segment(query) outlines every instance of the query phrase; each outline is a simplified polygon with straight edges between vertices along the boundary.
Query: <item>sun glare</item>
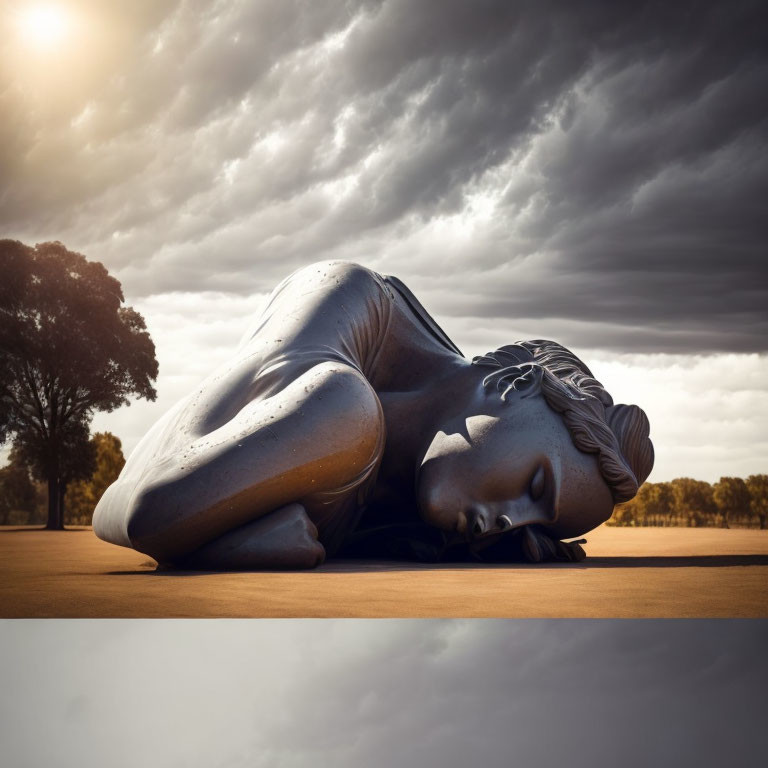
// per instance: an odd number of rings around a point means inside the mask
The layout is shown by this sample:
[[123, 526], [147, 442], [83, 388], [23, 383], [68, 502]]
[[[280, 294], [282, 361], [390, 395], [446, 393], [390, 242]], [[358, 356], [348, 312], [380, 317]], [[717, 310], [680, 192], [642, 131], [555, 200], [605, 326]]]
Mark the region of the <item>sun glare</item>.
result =
[[67, 12], [61, 6], [52, 4], [33, 4], [19, 11], [18, 16], [18, 25], [20, 34], [26, 43], [36, 48], [43, 49], [57, 46], [67, 38], [71, 28], [71, 20]]

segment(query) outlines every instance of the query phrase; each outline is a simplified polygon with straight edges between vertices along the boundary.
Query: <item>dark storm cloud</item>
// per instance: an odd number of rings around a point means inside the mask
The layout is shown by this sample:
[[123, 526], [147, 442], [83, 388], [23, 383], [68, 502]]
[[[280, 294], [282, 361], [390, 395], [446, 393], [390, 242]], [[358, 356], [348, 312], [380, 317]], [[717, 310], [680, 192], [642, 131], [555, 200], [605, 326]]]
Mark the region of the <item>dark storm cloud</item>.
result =
[[78, 766], [191, 765], [305, 768], [311, 765], [442, 768], [574, 765], [578, 766], [761, 766], [765, 760], [759, 723], [766, 704], [765, 622], [703, 621], [245, 621], [194, 621], [58, 622], [55, 634], [46, 622], [6, 622], [1, 628], [3, 689], [0, 699], [0, 729], [8, 764]]
[[290, 270], [321, 258], [349, 258], [403, 277], [440, 317], [518, 326], [577, 323], [586, 333], [580, 345], [618, 350], [692, 352], [763, 351], [768, 333], [767, 228], [763, 211], [768, 187], [768, 121], [765, 108], [768, 60], [760, 39], [768, 17], [761, 3], [586, 4], [451, 0], [314, 3], [295, 2], [143, 4], [117, 23], [125, 28], [122, 47], [80, 88], [63, 94], [47, 112], [24, 89], [21, 74], [2, 98], [10, 118], [3, 126], [0, 226], [29, 241], [58, 237], [115, 270], [132, 296], [179, 290], [267, 291]]

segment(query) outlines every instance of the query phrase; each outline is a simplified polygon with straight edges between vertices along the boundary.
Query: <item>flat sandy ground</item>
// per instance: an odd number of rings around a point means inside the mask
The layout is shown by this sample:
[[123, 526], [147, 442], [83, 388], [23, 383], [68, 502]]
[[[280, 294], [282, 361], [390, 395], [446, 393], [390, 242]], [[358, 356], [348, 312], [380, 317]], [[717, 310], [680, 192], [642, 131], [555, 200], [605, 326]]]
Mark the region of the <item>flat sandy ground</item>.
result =
[[25, 529], [0, 529], [0, 617], [759, 617], [768, 617], [768, 531], [658, 528], [635, 529], [602, 527], [588, 535], [587, 560], [578, 564], [524, 565], [430, 565], [336, 561], [310, 572], [206, 573], [155, 571], [155, 562], [137, 552], [103, 543], [88, 529], [54, 532]]

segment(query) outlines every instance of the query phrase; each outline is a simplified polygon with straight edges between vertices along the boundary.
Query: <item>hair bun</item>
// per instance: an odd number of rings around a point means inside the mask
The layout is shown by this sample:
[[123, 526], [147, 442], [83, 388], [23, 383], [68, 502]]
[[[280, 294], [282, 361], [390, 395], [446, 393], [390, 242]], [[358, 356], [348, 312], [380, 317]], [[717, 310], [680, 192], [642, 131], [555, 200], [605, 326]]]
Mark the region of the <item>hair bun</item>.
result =
[[606, 421], [618, 440], [623, 458], [636, 477], [638, 487], [642, 484], [651, 472], [654, 462], [654, 447], [649, 437], [650, 427], [648, 419], [644, 411], [636, 405], [617, 404], [606, 408]]

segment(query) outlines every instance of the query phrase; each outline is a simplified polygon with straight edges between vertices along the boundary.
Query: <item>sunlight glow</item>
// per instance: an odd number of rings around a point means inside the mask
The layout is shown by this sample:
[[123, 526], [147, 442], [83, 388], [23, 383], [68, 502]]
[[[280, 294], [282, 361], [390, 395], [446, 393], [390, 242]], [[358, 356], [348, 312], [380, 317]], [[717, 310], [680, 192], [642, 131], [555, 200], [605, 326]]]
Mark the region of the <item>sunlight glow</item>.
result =
[[62, 6], [51, 4], [35, 4], [20, 10], [18, 14], [18, 29], [23, 40], [29, 45], [39, 49], [46, 49], [57, 45], [65, 41], [71, 31], [71, 18]]

